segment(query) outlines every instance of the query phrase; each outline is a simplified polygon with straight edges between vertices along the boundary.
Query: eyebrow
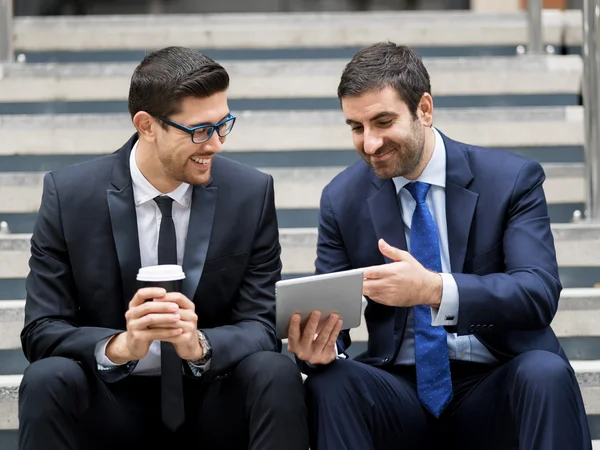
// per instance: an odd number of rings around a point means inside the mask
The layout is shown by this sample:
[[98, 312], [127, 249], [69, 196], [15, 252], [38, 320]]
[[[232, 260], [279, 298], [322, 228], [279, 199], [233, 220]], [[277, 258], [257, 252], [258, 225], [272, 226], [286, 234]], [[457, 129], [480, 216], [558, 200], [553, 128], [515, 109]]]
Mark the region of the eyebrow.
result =
[[[377, 114], [368, 121], [372, 122], [387, 116], [392, 116], [397, 117], [398, 115], [397, 113], [388, 111], [384, 111]], [[350, 119], [346, 119], [346, 124], [351, 125], [360, 125], [360, 122], [355, 121]]]
[[[188, 128], [192, 128], [209, 125], [213, 125], [213, 124], [206, 122], [205, 123], [201, 123], [195, 124], [188, 126]], [[215, 123], [217, 123], [223, 120], [228, 117], [231, 114], [230, 110], [227, 114], [218, 121]]]

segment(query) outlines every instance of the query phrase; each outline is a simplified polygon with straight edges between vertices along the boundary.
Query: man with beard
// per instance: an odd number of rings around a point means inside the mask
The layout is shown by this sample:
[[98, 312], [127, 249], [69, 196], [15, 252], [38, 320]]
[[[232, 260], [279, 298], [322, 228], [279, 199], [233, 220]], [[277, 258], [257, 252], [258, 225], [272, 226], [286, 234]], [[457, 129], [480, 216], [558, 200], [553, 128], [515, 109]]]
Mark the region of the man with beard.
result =
[[[147, 55], [132, 75], [128, 106], [137, 131], [121, 149], [108, 156], [53, 172], [45, 176], [42, 202], [32, 238], [22, 345], [31, 364], [25, 371], [19, 394], [20, 450], [158, 449], [173, 448], [305, 450], [309, 447], [302, 377], [293, 361], [280, 353], [281, 345], [275, 334], [274, 284], [282, 276], [272, 177], [218, 155], [236, 120], [229, 110], [226, 94], [230, 78], [221, 65], [191, 49], [169, 47]], [[146, 287], [137, 290], [136, 277], [139, 268], [158, 264], [182, 265], [185, 275], [181, 293]]]
[[364, 267], [365, 320], [369, 333], [368, 350], [353, 360], [344, 357], [351, 339], [337, 315], [331, 315], [319, 330], [320, 311], [314, 312], [303, 330], [296, 315], [289, 328], [289, 348], [304, 364], [313, 450], [421, 449], [500, 450], [591, 450], [591, 441], [581, 395], [575, 375], [550, 325], [557, 308], [561, 286], [543, 186], [544, 174], [540, 164], [514, 154], [456, 142], [432, 126], [433, 110], [429, 76], [419, 56], [409, 48], [381, 42], [359, 51], [345, 68], [337, 92], [356, 147], [363, 160], [346, 169], [324, 188], [321, 199], [316, 270], [320, 274]]

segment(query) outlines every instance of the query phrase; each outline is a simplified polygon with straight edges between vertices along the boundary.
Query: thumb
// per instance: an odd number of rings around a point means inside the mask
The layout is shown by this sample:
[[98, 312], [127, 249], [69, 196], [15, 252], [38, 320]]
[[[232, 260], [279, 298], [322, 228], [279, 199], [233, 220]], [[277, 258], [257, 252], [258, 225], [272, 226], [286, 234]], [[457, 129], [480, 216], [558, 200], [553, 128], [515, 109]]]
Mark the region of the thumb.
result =
[[402, 261], [407, 259], [408, 252], [403, 251], [388, 244], [384, 239], [380, 239], [378, 243], [380, 251], [383, 255], [389, 258], [394, 261]]

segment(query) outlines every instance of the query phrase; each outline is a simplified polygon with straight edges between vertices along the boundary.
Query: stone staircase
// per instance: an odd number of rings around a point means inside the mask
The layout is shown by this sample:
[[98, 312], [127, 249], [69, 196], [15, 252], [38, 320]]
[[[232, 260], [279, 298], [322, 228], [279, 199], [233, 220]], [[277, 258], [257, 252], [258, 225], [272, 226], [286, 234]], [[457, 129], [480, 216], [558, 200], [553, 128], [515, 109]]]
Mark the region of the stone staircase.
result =
[[[460, 12], [293, 14], [55, 18], [18, 18], [15, 22], [15, 46], [25, 63], [0, 64], [0, 221], [6, 221], [12, 233], [0, 236], [0, 450], [16, 450], [17, 388], [26, 363], [18, 339], [22, 323], [30, 237], [39, 203], [44, 172], [114, 151], [135, 131], [127, 114], [126, 102], [130, 73], [147, 50], [174, 44], [195, 47], [221, 62], [231, 75], [230, 108], [239, 118], [222, 154], [258, 168], [274, 175], [283, 255], [284, 278], [312, 274], [314, 267], [318, 202], [322, 187], [341, 170], [358, 159], [335, 96], [341, 68], [360, 47], [383, 39], [411, 45], [420, 51], [431, 74], [435, 109], [434, 124], [454, 139], [519, 153], [542, 162], [546, 173], [546, 191], [564, 289], [558, 313], [552, 325], [571, 360], [580, 382], [594, 439], [600, 438], [600, 289], [593, 286], [600, 281], [600, 225], [570, 224], [574, 209], [582, 209], [585, 199], [583, 143], [583, 111], [580, 101], [582, 61], [578, 51], [582, 40], [579, 12], [544, 11], [544, 40], [555, 47], [556, 54], [538, 57], [516, 56], [515, 48], [527, 42], [525, 14], [493, 15]], [[364, 325], [353, 331], [353, 355], [364, 348], [367, 337]]]

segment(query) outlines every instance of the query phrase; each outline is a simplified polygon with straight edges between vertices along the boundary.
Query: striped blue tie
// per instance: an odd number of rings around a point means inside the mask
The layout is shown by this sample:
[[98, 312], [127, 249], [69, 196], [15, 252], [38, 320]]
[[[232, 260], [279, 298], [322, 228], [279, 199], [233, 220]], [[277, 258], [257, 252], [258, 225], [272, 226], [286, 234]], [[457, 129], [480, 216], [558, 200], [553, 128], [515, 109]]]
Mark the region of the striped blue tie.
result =
[[[431, 326], [431, 307], [420, 305], [414, 307], [415, 337], [415, 356], [418, 397], [423, 406], [436, 417], [439, 417], [452, 398], [452, 384], [448, 356], [447, 333], [442, 326]], [[426, 202], [426, 197], [431, 185], [421, 182], [414, 182], [406, 185], [406, 189], [410, 192], [416, 202], [416, 207], [412, 218], [410, 236], [410, 252], [425, 268], [438, 272], [442, 272], [439, 242], [436, 225]]]

